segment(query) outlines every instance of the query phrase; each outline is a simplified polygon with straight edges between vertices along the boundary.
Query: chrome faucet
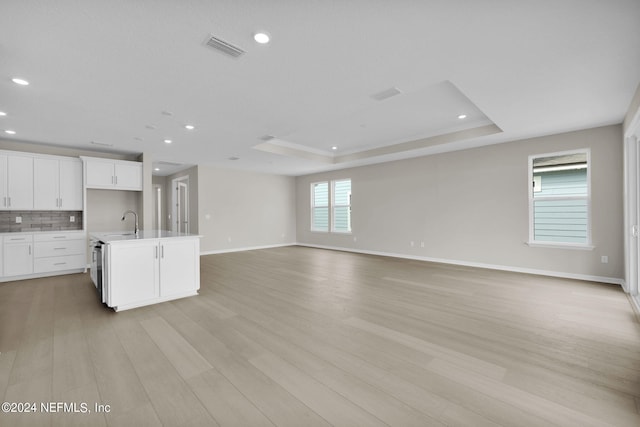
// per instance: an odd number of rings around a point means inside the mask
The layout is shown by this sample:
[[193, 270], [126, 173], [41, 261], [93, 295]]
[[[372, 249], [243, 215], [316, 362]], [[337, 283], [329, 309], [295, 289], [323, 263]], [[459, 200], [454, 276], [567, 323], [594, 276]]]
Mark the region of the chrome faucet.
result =
[[135, 226], [134, 230], [136, 237], [139, 233], [138, 221], [138, 217], [137, 213], [131, 210], [128, 210], [124, 212], [121, 220], [124, 221], [125, 219], [125, 217], [128, 213], [132, 213], [134, 215], [135, 219]]

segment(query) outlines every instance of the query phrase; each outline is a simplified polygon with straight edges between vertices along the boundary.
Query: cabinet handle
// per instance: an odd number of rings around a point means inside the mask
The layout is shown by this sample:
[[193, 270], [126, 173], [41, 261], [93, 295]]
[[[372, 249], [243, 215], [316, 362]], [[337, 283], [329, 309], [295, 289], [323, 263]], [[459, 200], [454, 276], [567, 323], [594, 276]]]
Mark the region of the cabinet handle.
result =
[[25, 238], [11, 238], [8, 240], [15, 241], [23, 241], [27, 239]]
[[114, 180], [114, 176], [112, 175], [111, 179], [112, 178], [111, 180], [112, 184], [115, 184]]
[[11, 207], [11, 197], [8, 197], [8, 205], [6, 206]]
[[65, 250], [68, 248], [64, 247], [61, 247], [57, 248], [52, 248], [55, 250]]
[[32, 251], [31, 250], [31, 245], [29, 245], [29, 254], [30, 256]]
[[7, 199], [6, 195], [3, 199], [3, 206], [6, 207], [7, 207]]
[[117, 178], [119, 177], [115, 176], [115, 185], [119, 184], [118, 183], [118, 179]]
[[154, 255], [157, 260], [158, 256], [158, 247], [156, 247], [158, 246], [154, 247]]
[[62, 239], [66, 238], [66, 236], [53, 236], [54, 239]]
[[161, 245], [161, 258], [164, 258], [164, 247], [165, 246]]
[[63, 200], [61, 197], [59, 200], [59, 207], [62, 208], [63, 204]]
[[61, 262], [59, 263], [54, 263], [54, 265], [66, 265], [66, 262]]

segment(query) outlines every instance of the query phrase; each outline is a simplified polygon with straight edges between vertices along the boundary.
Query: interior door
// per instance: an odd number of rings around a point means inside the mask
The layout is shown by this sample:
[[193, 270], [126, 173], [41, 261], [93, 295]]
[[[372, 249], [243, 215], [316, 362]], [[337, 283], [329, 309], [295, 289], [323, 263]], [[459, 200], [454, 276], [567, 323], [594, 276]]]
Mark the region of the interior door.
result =
[[154, 206], [153, 225], [153, 229], [157, 230], [161, 230], [163, 228], [162, 225], [162, 185], [154, 185], [154, 192], [153, 190], [154, 198]]
[[177, 200], [177, 204], [176, 227], [179, 232], [184, 233], [189, 233], [189, 210], [188, 183], [184, 181], [179, 181], [176, 188]]

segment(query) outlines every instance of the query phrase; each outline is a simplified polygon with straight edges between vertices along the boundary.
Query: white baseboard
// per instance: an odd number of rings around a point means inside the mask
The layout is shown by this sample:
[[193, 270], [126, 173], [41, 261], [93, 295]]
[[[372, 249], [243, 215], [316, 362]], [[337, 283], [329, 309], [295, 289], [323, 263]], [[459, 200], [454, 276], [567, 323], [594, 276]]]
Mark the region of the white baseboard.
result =
[[423, 261], [440, 263], [481, 268], [522, 273], [555, 277], [607, 283], [623, 286], [625, 280], [618, 278], [606, 277], [572, 273], [536, 269], [490, 264], [438, 258], [427, 257], [385, 252], [328, 246], [303, 243], [297, 243], [296, 245], [300, 246], [342, 251], [366, 254]]
[[293, 246], [297, 244], [294, 242], [289, 242], [291, 243], [286, 243], [260, 246], [244, 247], [225, 249], [209, 251], [201, 251], [200, 256], [207, 255], [219, 254], [228, 253], [246, 251], [254, 250], [276, 248], [278, 247]]

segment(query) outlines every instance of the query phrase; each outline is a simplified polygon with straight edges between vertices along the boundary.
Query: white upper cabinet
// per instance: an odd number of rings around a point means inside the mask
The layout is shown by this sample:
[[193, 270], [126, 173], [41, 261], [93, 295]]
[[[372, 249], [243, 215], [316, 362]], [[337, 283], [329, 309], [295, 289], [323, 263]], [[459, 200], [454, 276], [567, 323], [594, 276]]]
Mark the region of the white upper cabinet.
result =
[[0, 196], [3, 198], [0, 201], [0, 209], [5, 210], [29, 210], [33, 209], [33, 157], [14, 155], [0, 155]]
[[34, 158], [34, 210], [83, 210], [82, 189], [82, 162], [78, 159], [74, 159]]
[[85, 165], [86, 188], [107, 189], [142, 191], [142, 163], [138, 162], [84, 157]]
[[80, 159], [67, 159], [59, 161], [59, 183], [60, 205], [60, 210], [83, 210], [83, 193], [82, 178], [83, 172], [82, 163]]

